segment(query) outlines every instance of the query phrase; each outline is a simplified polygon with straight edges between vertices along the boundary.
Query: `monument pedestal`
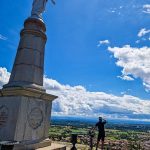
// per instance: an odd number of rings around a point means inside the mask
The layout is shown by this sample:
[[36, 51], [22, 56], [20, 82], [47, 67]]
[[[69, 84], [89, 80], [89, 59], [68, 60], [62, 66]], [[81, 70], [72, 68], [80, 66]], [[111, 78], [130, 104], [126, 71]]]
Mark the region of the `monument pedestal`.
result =
[[21, 32], [20, 42], [18, 48], [16, 57], [10, 78], [8, 84], [4, 85], [2, 90], [0, 90], [0, 142], [7, 141], [17, 142], [20, 143], [13, 148], [17, 150], [25, 149], [23, 150], [32, 149], [36, 149], [38, 144], [48, 138], [48, 132], [50, 121], [51, 110], [52, 102], [58, 96], [51, 95], [46, 93], [45, 89], [43, 87], [43, 81], [44, 59], [44, 52], [46, 41], [46, 37], [45, 33], [46, 29], [44, 24], [42, 21], [32, 18], [28, 18], [24, 24], [24, 28]]
[[2, 89], [0, 92], [1, 92], [0, 97], [0, 134], [2, 138], [0, 138], [4, 141], [15, 141], [19, 142], [23, 144], [32, 144], [38, 142], [39, 142], [48, 138], [48, 131], [50, 122], [50, 118], [51, 110], [52, 100], [56, 98], [56, 96], [50, 95], [39, 91], [26, 88], [12, 88], [8, 89]]

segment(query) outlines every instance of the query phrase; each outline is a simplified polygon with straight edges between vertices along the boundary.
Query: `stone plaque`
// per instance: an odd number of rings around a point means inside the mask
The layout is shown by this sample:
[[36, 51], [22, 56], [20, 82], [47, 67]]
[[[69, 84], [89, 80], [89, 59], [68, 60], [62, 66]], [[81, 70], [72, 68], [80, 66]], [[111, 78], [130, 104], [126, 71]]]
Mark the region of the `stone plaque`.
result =
[[43, 113], [41, 109], [39, 108], [33, 108], [29, 114], [28, 116], [28, 120], [29, 124], [32, 129], [36, 129], [41, 126], [41, 125], [43, 121]]
[[8, 119], [8, 109], [5, 105], [1, 105], [3, 106], [0, 106], [0, 127], [4, 126], [6, 123]]

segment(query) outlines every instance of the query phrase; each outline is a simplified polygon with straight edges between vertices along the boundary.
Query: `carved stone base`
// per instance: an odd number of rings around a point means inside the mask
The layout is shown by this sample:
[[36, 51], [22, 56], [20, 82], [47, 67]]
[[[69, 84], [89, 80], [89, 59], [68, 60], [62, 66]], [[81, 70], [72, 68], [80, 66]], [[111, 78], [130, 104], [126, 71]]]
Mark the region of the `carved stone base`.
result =
[[34, 90], [26, 88], [12, 88], [8, 89], [9, 88], [1, 90], [0, 91], [0, 141], [16, 141], [22, 144], [34, 144], [42, 141], [48, 138], [48, 132], [50, 121], [49, 123], [50, 118], [52, 101], [53, 100], [58, 97], [56, 97], [34, 89]]

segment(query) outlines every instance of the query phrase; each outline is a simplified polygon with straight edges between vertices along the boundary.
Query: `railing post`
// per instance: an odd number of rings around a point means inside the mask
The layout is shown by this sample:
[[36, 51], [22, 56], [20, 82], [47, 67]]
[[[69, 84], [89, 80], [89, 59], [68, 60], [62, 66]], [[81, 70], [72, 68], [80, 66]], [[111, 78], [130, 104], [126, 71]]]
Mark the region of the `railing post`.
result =
[[74, 146], [70, 149], [73, 150], [77, 150], [76, 146], [75, 146], [77, 142], [77, 134], [72, 134], [71, 141], [71, 142], [73, 145]]

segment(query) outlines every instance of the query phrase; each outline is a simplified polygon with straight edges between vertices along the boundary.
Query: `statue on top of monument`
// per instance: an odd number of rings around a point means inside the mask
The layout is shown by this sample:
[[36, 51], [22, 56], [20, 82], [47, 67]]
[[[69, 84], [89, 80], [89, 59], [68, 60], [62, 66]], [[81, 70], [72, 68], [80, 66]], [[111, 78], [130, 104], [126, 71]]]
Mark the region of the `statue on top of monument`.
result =
[[[42, 15], [45, 10], [46, 4], [48, 0], [34, 0], [32, 5], [32, 9], [31, 16], [32, 18], [36, 18], [42, 20]], [[56, 5], [55, 4], [55, 0], [51, 0], [52, 4]]]

